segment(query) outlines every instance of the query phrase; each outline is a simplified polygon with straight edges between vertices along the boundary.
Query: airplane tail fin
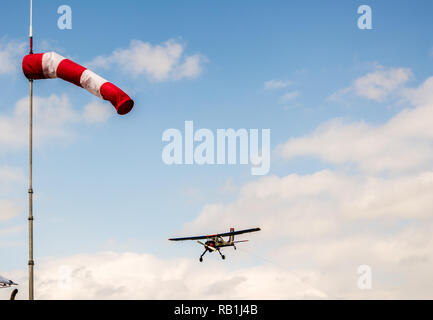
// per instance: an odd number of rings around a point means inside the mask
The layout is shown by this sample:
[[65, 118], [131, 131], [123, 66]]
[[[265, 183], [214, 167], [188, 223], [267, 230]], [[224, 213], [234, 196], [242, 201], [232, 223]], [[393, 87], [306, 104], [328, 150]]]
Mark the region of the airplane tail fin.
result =
[[[229, 238], [229, 242], [232, 243], [234, 242], [234, 235], [231, 235]], [[234, 228], [230, 228], [230, 232], [234, 232], [235, 229]]]

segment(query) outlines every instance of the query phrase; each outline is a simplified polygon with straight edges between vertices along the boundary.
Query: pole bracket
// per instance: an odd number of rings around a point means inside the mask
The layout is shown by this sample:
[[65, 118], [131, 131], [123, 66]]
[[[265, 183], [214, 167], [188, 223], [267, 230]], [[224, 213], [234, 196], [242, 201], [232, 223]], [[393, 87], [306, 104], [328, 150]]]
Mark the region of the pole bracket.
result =
[[29, 194], [33, 194], [33, 192], [34, 194], [33, 189], [29, 189], [28, 192]]
[[29, 266], [33, 266], [35, 264], [34, 261], [35, 260], [29, 260], [28, 263]]

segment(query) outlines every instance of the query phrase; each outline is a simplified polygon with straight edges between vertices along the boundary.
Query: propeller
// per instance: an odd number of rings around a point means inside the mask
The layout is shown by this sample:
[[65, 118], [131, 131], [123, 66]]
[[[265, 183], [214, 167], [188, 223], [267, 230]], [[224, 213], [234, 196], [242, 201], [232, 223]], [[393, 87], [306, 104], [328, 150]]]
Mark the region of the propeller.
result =
[[217, 249], [215, 249], [215, 248], [208, 245], [200, 241], [198, 241], [196, 242], [202, 245], [206, 248], [214, 251], [217, 251]]

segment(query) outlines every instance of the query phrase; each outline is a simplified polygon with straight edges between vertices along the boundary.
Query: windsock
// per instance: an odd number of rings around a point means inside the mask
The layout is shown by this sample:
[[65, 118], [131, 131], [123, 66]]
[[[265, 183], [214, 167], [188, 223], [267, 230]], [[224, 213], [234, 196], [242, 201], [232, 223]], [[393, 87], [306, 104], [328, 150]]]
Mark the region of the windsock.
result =
[[128, 113], [134, 107], [134, 102], [126, 93], [116, 86], [93, 72], [78, 64], [54, 52], [47, 52], [49, 53], [30, 54], [24, 57], [22, 64], [23, 71], [26, 77], [30, 80], [56, 78], [60, 78], [83, 88], [102, 99], [110, 101], [116, 109], [118, 114], [123, 115]]

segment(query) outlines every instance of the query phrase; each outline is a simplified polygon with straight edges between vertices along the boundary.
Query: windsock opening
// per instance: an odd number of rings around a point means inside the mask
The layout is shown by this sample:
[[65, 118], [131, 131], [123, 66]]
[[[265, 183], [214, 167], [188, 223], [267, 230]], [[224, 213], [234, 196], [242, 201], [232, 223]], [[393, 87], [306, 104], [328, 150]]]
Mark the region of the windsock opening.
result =
[[134, 105], [133, 101], [127, 94], [117, 87], [109, 82], [107, 82], [100, 86], [100, 93], [103, 99], [106, 100], [111, 101], [113, 105], [116, 109], [118, 114], [122, 115], [126, 114], [130, 112]]
[[134, 105], [134, 101], [131, 99], [127, 99], [120, 103], [118, 107], [116, 108], [119, 115], [124, 115], [130, 112], [132, 109]]

